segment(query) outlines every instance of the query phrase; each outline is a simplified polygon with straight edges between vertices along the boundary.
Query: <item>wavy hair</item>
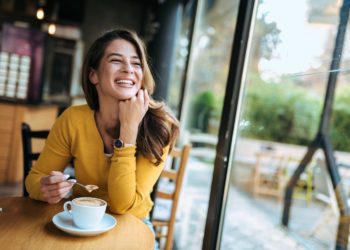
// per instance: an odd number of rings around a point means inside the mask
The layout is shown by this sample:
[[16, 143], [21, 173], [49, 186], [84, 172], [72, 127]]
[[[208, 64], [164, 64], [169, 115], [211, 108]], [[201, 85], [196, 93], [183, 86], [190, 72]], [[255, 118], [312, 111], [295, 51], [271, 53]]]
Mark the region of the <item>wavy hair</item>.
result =
[[135, 32], [125, 29], [116, 29], [107, 32], [95, 40], [88, 51], [84, 60], [82, 74], [82, 86], [87, 103], [92, 110], [99, 110], [99, 99], [95, 85], [90, 82], [89, 75], [92, 69], [97, 70], [99, 66], [106, 49], [111, 42], [117, 39], [122, 39], [131, 43], [135, 48], [140, 59], [143, 72], [142, 87], [147, 90], [150, 95], [150, 101], [148, 110], [140, 124], [136, 142], [137, 144], [137, 152], [140, 153], [151, 160], [155, 159], [154, 164], [158, 165], [162, 162], [163, 148], [168, 145], [172, 146], [178, 134], [179, 124], [177, 120], [163, 102], [159, 102], [153, 99], [151, 95], [154, 91], [155, 85], [154, 79], [147, 61], [147, 55], [145, 45]]

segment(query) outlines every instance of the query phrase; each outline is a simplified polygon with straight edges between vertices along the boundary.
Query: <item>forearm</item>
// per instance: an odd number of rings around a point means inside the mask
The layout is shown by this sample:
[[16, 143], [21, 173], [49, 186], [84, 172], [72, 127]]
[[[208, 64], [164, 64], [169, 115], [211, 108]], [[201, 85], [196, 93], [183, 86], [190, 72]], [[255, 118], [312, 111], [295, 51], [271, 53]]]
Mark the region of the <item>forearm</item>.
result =
[[25, 185], [28, 193], [29, 193], [29, 197], [33, 199], [38, 200], [44, 201], [44, 198], [40, 190], [40, 182], [41, 178], [45, 176], [45, 174], [38, 172], [34, 170], [31, 170], [25, 181]]
[[112, 158], [111, 163], [108, 181], [108, 190], [111, 210], [116, 213], [122, 214], [136, 209], [143, 205], [146, 199], [149, 199], [150, 194], [164, 167], [166, 158], [168, 153], [169, 147], [165, 147], [163, 154], [163, 162], [157, 166], [150, 160], [141, 155], [135, 158], [136, 147], [127, 147], [129, 148], [116, 149]]
[[138, 127], [128, 126], [124, 126], [122, 125], [120, 129], [120, 139], [126, 143], [129, 144], [136, 145], [137, 134], [138, 132]]
[[110, 201], [110, 205], [112, 210], [117, 213], [124, 213], [133, 207], [134, 207], [138, 200], [137, 196], [136, 173], [136, 159], [135, 155], [136, 151], [136, 147], [126, 147], [128, 148], [116, 149], [115, 148], [114, 155], [111, 160], [111, 164], [108, 179], [108, 190]]
[[26, 188], [28, 192], [30, 197], [37, 200], [45, 200], [40, 189], [41, 179], [49, 175], [51, 171], [58, 171], [63, 172], [65, 168], [70, 160], [70, 156], [61, 156], [56, 154], [51, 150], [47, 147], [45, 147], [38, 160], [32, 168], [27, 177], [25, 181]]

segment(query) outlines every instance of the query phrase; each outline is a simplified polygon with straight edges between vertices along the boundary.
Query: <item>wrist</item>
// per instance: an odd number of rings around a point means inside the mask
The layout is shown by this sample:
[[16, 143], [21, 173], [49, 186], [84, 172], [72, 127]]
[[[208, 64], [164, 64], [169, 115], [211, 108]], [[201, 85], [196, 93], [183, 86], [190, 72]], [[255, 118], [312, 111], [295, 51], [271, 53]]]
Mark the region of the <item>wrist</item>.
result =
[[135, 139], [133, 138], [122, 136], [121, 136], [118, 138], [124, 142], [124, 145], [136, 145], [136, 137]]
[[137, 134], [138, 130], [137, 129], [133, 129], [129, 127], [130, 128], [124, 128], [126, 129], [121, 128], [120, 133], [119, 139], [123, 141], [125, 145], [126, 144], [134, 145], [136, 144]]
[[118, 139], [114, 139], [113, 142], [113, 147], [115, 148], [119, 148], [132, 147], [136, 145], [136, 143], [134, 144], [125, 142], [120, 138]]

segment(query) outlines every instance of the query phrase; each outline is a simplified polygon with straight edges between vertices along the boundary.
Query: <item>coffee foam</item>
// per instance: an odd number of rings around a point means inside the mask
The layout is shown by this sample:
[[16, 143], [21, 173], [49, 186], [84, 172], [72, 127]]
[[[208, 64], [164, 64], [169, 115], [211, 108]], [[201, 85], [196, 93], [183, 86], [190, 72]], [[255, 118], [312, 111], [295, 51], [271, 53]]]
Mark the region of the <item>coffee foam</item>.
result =
[[105, 204], [105, 202], [98, 199], [92, 198], [77, 198], [79, 199], [75, 199], [73, 202], [78, 205], [87, 206], [91, 206], [95, 207], [104, 206]]

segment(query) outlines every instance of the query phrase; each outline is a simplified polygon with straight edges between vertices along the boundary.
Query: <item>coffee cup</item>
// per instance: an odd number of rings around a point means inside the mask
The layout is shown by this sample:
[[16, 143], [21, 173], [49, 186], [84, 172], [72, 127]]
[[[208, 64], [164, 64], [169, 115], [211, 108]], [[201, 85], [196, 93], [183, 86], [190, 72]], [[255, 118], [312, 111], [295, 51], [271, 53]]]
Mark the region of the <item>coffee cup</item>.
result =
[[71, 216], [74, 223], [77, 227], [84, 229], [91, 229], [99, 225], [102, 220], [106, 210], [107, 202], [101, 199], [96, 198], [92, 197], [80, 197], [74, 199], [70, 201], [65, 202], [63, 207], [65, 212]]

